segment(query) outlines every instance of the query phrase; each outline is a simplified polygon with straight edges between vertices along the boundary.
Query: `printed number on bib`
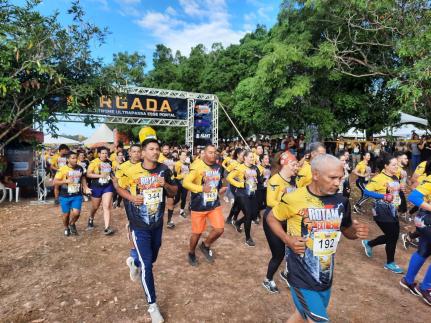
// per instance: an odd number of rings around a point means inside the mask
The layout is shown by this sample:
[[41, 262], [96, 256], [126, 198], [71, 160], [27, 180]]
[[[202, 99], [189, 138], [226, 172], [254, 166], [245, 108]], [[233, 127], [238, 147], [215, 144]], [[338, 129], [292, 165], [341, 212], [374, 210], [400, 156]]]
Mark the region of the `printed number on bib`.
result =
[[319, 231], [314, 233], [313, 252], [314, 256], [328, 256], [334, 254], [336, 251], [341, 234], [341, 232], [337, 231], [331, 232], [323, 231]]
[[163, 200], [163, 190], [160, 186], [160, 188], [158, 188], [143, 190], [142, 195], [143, 193], [144, 201], [144, 205], [152, 205], [161, 203]]
[[204, 201], [207, 202], [213, 202], [217, 200], [217, 197], [218, 193], [216, 188], [212, 188], [210, 192], [206, 193], [204, 193]]
[[76, 184], [75, 183], [71, 184], [68, 184], [67, 190], [68, 188], [68, 194], [74, 194], [79, 192], [80, 188], [80, 184]]

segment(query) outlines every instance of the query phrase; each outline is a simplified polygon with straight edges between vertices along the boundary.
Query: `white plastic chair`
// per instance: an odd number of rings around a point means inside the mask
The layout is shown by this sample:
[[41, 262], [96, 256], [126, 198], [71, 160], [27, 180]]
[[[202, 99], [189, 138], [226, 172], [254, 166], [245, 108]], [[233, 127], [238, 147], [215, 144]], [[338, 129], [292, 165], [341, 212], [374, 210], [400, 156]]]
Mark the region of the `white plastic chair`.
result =
[[[5, 188], [6, 190], [9, 194], [9, 202], [12, 202], [13, 198], [13, 189], [6, 187]], [[15, 193], [15, 201], [18, 202], [19, 200], [19, 186], [18, 188], [17, 183], [14, 184], [16, 184]]]

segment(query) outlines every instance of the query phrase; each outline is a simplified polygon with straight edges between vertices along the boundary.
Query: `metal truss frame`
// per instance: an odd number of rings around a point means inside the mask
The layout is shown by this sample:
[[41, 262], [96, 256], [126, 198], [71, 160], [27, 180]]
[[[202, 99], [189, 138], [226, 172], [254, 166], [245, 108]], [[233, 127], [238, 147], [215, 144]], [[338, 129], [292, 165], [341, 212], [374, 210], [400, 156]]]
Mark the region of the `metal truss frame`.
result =
[[124, 116], [114, 116], [99, 114], [77, 114], [57, 115], [58, 122], [69, 122], [82, 123], [89, 121], [96, 123], [121, 124], [128, 125], [158, 126], [179, 127], [186, 127], [186, 134], [185, 143], [193, 149], [194, 142], [193, 138], [194, 134], [194, 110], [195, 100], [207, 100], [213, 102], [212, 125], [212, 143], [217, 146], [218, 144], [218, 123], [219, 119], [218, 106], [219, 104], [217, 96], [210, 94], [151, 88], [141, 87], [121, 87], [120, 92], [129, 94], [176, 98], [187, 99], [187, 119], [183, 120], [171, 119], [164, 119]]

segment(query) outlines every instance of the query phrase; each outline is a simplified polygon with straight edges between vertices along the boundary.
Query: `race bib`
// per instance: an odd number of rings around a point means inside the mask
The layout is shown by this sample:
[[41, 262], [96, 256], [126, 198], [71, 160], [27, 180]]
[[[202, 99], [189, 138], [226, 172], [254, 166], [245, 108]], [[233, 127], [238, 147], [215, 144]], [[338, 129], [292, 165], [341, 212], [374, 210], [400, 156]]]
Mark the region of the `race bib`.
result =
[[329, 256], [335, 253], [340, 239], [341, 233], [340, 231], [318, 231], [314, 232], [313, 255], [318, 257], [325, 256]]
[[153, 205], [161, 203], [163, 200], [163, 188], [161, 187], [158, 188], [148, 189], [142, 191], [142, 193], [144, 200], [144, 205]]
[[104, 178], [99, 178], [98, 182], [101, 184], [108, 184], [110, 180], [110, 177], [102, 177]]
[[213, 202], [217, 200], [218, 192], [216, 188], [212, 188], [210, 192], [206, 193], [204, 193], [204, 201], [205, 203], [209, 202]]
[[357, 154], [359, 153], [359, 148], [354, 148], [354, 153]]
[[340, 144], [339, 147], [339, 149], [344, 149], [344, 144]]
[[68, 194], [74, 194], [79, 193], [80, 188], [80, 184], [73, 183], [69, 183], [71, 184], [68, 184], [67, 189]]

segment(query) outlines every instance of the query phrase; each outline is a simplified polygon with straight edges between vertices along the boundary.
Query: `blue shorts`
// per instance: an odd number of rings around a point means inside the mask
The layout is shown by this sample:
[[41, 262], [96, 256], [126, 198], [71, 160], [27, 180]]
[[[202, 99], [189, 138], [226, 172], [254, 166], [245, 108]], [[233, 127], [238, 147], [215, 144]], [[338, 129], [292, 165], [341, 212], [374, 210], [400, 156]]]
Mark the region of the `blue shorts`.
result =
[[329, 318], [327, 313], [327, 309], [330, 299], [331, 287], [324, 291], [315, 291], [301, 288], [290, 287], [292, 297], [295, 305], [297, 309], [305, 320], [308, 318], [315, 322], [329, 322]]
[[111, 193], [114, 192], [114, 188], [112, 182], [111, 184], [101, 187], [91, 187], [92, 193], [91, 192], [92, 197], [97, 198], [101, 198], [103, 194], [107, 193]]
[[82, 206], [83, 199], [82, 195], [75, 195], [73, 196], [60, 196], [59, 199], [60, 204], [62, 212], [63, 213], [69, 213], [71, 209], [74, 209], [80, 211]]

